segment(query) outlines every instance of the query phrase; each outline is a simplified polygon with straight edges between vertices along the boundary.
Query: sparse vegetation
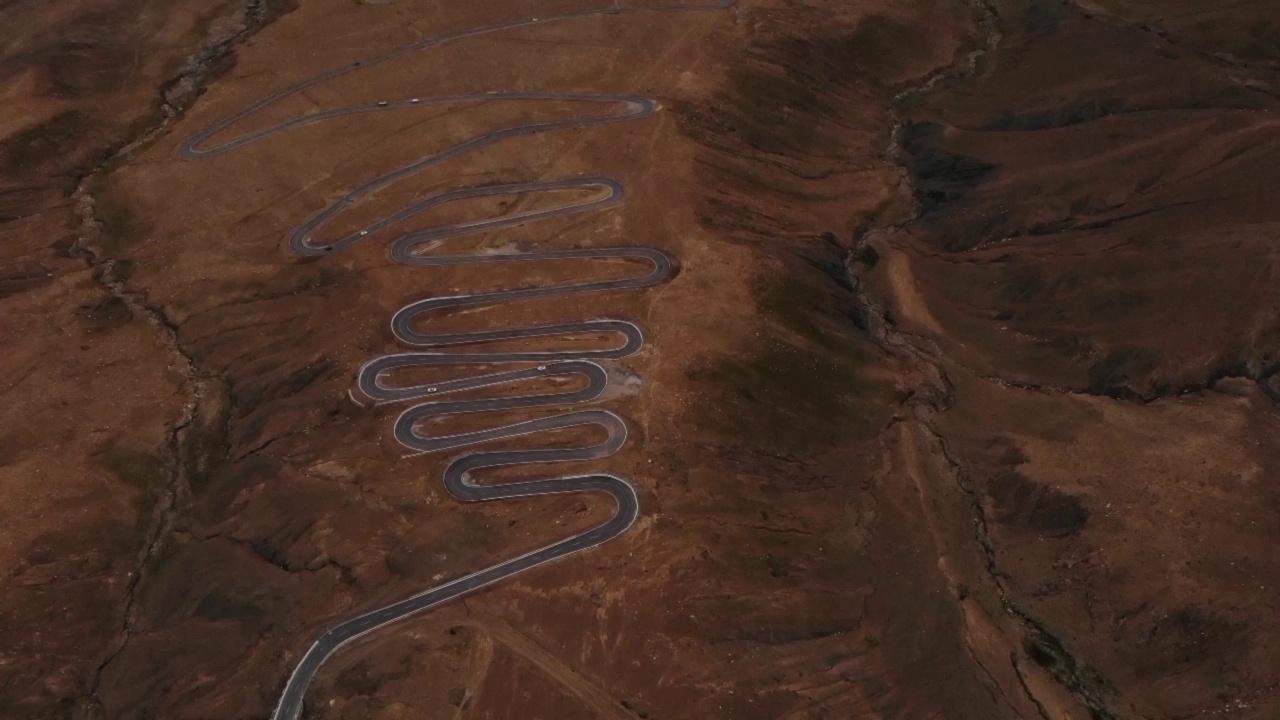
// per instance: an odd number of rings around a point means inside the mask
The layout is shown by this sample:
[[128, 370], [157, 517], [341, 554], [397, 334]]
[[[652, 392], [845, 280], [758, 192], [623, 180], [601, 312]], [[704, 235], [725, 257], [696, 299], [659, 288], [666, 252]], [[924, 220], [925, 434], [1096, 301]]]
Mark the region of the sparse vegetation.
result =
[[1136, 397], [1150, 375], [1159, 366], [1159, 356], [1151, 350], [1140, 348], [1121, 348], [1112, 351], [1089, 368], [1089, 391], [1123, 398]]
[[1249, 29], [1248, 38], [1237, 51], [1240, 57], [1247, 62], [1272, 62], [1280, 60], [1280, 24], [1271, 20], [1262, 19], [1252, 24]]
[[915, 29], [883, 15], [870, 15], [849, 32], [821, 38], [787, 38], [760, 52], [777, 64], [740, 65], [730, 71], [732, 108], [725, 121], [747, 144], [762, 151], [777, 154], [835, 155], [842, 145], [835, 132], [839, 104], [834, 98], [856, 83], [883, 81], [885, 75], [899, 67], [895, 60], [914, 51]]
[[144, 535], [150, 523], [152, 514], [159, 497], [158, 489], [166, 482], [166, 468], [164, 460], [154, 453], [130, 449], [117, 439], [108, 446], [103, 456], [105, 465], [110, 472], [137, 492], [136, 503], [136, 531], [139, 536]]
[[716, 154], [705, 158], [704, 162], [724, 178], [736, 181], [747, 187], [761, 189], [800, 200], [811, 200], [812, 196], [797, 185], [772, 173], [757, 172], [751, 165], [727, 156]]
[[[921, 213], [926, 217], [935, 217], [963, 200], [992, 174], [996, 166], [981, 159], [947, 151], [945, 147], [944, 127], [935, 121], [907, 123], [902, 134], [902, 148], [910, 157], [909, 167]], [[946, 249], [953, 251], [964, 250], [980, 243], [985, 237], [986, 232], [979, 232], [966, 239], [946, 243]]]
[[42, 123], [19, 131], [3, 143], [3, 153], [0, 157], [0, 170], [9, 175], [29, 176], [46, 164], [74, 150], [82, 136], [87, 132], [91, 124], [89, 118], [77, 110], [67, 110]]
[[317, 272], [308, 276], [303, 280], [302, 287], [305, 290], [315, 290], [333, 286], [337, 283], [338, 276], [331, 268], [322, 268]]
[[1102, 682], [1101, 678], [1091, 669], [1078, 664], [1074, 657], [1065, 649], [1060, 640], [1036, 624], [1037, 634], [1028, 641], [1025, 649], [1027, 654], [1031, 659], [1049, 672], [1055, 679], [1066, 687], [1079, 693], [1083, 693], [1082, 698], [1086, 700], [1093, 720], [1116, 720], [1116, 716], [1102, 704], [1097, 698]]
[[185, 546], [170, 533], [159, 540], [159, 544], [147, 559], [145, 568], [148, 573], [154, 573], [181, 555]]
[[164, 462], [155, 454], [123, 448], [119, 441], [115, 441], [107, 448], [104, 457], [107, 468], [120, 479], [136, 489], [147, 490], [163, 479], [164, 473]]
[[[849, 64], [864, 72], [878, 76], [886, 70], [897, 66], [903, 57], [913, 55], [917, 52], [915, 43], [920, 40], [919, 29], [883, 15], [873, 14], [863, 19], [849, 36], [839, 41], [840, 51], [837, 56]], [[966, 51], [963, 38], [961, 50]]]
[[103, 330], [121, 326], [131, 321], [133, 317], [132, 312], [123, 299], [111, 295], [95, 305], [89, 306], [82, 309], [82, 313], [92, 326], [99, 330]]
[[730, 76], [735, 104], [734, 128], [746, 143], [762, 151], [780, 154], [794, 152], [818, 154], [835, 148], [835, 140], [820, 128], [822, 116], [829, 112], [829, 108], [815, 92], [787, 76], [778, 72], [749, 66], [734, 68]]
[[1065, 671], [1074, 671], [1074, 661], [1062, 648], [1059, 642], [1051, 636], [1041, 634], [1034, 637], [1028, 642], [1026, 650], [1029, 656], [1038, 664], [1054, 673]]
[[144, 231], [142, 223], [129, 206], [115, 199], [109, 194], [99, 195], [96, 201], [96, 216], [101, 224], [100, 235], [100, 248], [107, 257], [118, 259], [123, 257], [126, 249], [140, 239]]
[[877, 265], [880, 259], [880, 255], [876, 249], [870, 245], [862, 245], [852, 253], [852, 259], [857, 262], [866, 266], [868, 269], [873, 268]]
[[110, 279], [116, 282], [125, 282], [132, 276], [135, 269], [134, 259], [127, 257], [116, 259], [111, 267]]
[[188, 486], [192, 494], [198, 496], [207, 488], [213, 476], [227, 464], [226, 416], [223, 412], [213, 417], [198, 419], [189, 426], [183, 434], [182, 453], [182, 460]]
[[1095, 121], [1114, 114], [1131, 110], [1127, 102], [1119, 98], [1094, 98], [1079, 104], [1065, 107], [1016, 113], [1011, 110], [1005, 110], [1000, 117], [983, 128], [992, 131], [1008, 131], [1021, 132], [1066, 127]]
[[861, 368], [871, 362], [867, 349], [838, 327], [839, 316], [829, 313], [835, 299], [827, 295], [823, 284], [793, 277], [767, 288], [759, 296], [759, 310], [769, 321], [762, 328], [759, 341], [747, 356], [730, 358], [694, 370], [695, 379], [708, 387], [721, 387], [729, 404], [749, 403], [750, 422], [735, 417], [735, 427], [745, 441], [764, 447], [794, 451], [823, 446], [836, 447], [848, 440], [848, 433], [859, 427], [872, 428], [876, 425], [869, 408], [883, 408], [890, 400], [894, 389], [867, 379]]

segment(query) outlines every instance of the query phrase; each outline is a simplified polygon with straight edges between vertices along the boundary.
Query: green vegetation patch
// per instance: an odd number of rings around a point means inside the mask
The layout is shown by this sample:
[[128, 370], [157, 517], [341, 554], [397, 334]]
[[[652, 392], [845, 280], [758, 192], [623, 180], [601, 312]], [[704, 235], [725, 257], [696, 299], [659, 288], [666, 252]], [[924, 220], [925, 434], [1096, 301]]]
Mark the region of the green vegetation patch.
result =
[[745, 142], [762, 151], [778, 154], [830, 152], [838, 146], [836, 139], [820, 128], [821, 119], [831, 109], [816, 93], [790, 76], [759, 68], [743, 66], [734, 69], [730, 75], [735, 103], [735, 129]]
[[[866, 345], [857, 340], [852, 319], [843, 319], [832, 312], [833, 299], [817, 285], [793, 278], [773, 285], [760, 295], [759, 308], [765, 319], [756, 342], [744, 357], [727, 357], [691, 371], [691, 379], [720, 397], [719, 407], [724, 430], [731, 432], [744, 444], [782, 453], [803, 453], [823, 448], [847, 446], [851, 436], [875, 433], [892, 403], [893, 387], [866, 377], [865, 369], [873, 360]], [[839, 325], [848, 322], [847, 330]]]
[[136, 531], [139, 536], [145, 536], [156, 504], [160, 496], [159, 489], [167, 483], [167, 470], [165, 461], [157, 454], [128, 448], [117, 439], [110, 444], [104, 453], [103, 460], [106, 468], [120, 480], [136, 490]]
[[107, 256], [114, 259], [124, 258], [126, 249], [141, 239], [145, 231], [144, 226], [131, 207], [106, 193], [97, 197], [95, 206], [96, 216], [100, 224], [100, 249]]
[[1155, 352], [1144, 348], [1119, 348], [1112, 351], [1089, 368], [1089, 388], [1091, 392], [1122, 398], [1130, 398], [1139, 396], [1139, 390], [1133, 386], [1143, 387], [1151, 375], [1159, 366], [1161, 357]]
[[880, 256], [877, 250], [870, 244], [861, 246], [852, 253], [852, 259], [870, 269], [875, 267], [880, 260]]
[[902, 60], [918, 54], [920, 37], [916, 28], [886, 16], [874, 14], [864, 18], [849, 36], [826, 42], [833, 46], [826, 54], [842, 60], [842, 65], [860, 70], [865, 74], [880, 79], [882, 75], [901, 66]]
[[338, 281], [338, 274], [332, 269], [327, 267], [323, 267], [316, 272], [305, 277], [302, 281], [301, 287], [304, 291], [311, 290], [316, 290], [335, 286]]
[[726, 179], [735, 181], [747, 187], [763, 189], [784, 196], [804, 201], [820, 201], [826, 198], [808, 192], [797, 184], [770, 172], [763, 172], [757, 169], [758, 165], [741, 161], [726, 154], [714, 153], [700, 159]]
[[807, 155], [832, 157], [840, 155], [844, 145], [841, 139], [850, 97], [889, 93], [909, 60], [919, 55], [925, 41], [920, 30], [884, 15], [870, 15], [855, 26], [836, 26], [816, 37], [810, 35], [775, 38], [752, 47], [753, 62], [736, 66], [729, 71], [727, 91], [721, 108], [715, 108], [717, 134], [726, 130], [761, 152], [785, 156]]
[[146, 561], [146, 572], [155, 573], [167, 566], [184, 552], [186, 546], [171, 534], [160, 539], [158, 546]]
[[1031, 620], [1037, 632], [1027, 643], [1025, 650], [1031, 659], [1049, 672], [1060, 684], [1078, 694], [1082, 694], [1090, 711], [1092, 720], [1118, 720], [1117, 716], [1104, 706], [1098, 698], [1100, 692], [1106, 685], [1105, 680], [1094, 670], [1078, 663], [1072, 655], [1066, 650], [1061, 641], [1036, 621]]
[[110, 279], [116, 282], [125, 282], [133, 275], [135, 268], [135, 264], [132, 258], [125, 257], [115, 260], [112, 264], [110, 274]]
[[1267, 19], [1261, 19], [1250, 26], [1247, 39], [1241, 41], [1235, 49], [1237, 54], [1244, 60], [1248, 62], [1274, 62], [1280, 59], [1280, 22]]
[[46, 164], [74, 151], [82, 138], [91, 129], [92, 123], [88, 117], [76, 110], [67, 110], [40, 124], [18, 131], [3, 143], [3, 152], [0, 156], [0, 169], [5, 174], [19, 176], [29, 176]]
[[109, 296], [97, 304], [81, 308], [81, 313], [88, 322], [92, 330], [103, 331], [123, 326], [129, 323], [133, 319], [133, 314], [127, 304], [121, 297]]
[[[181, 452], [187, 483], [193, 495], [199, 497], [207, 490], [213, 477], [228, 465], [227, 412], [223, 410], [199, 419], [189, 425], [183, 434]], [[225, 396], [214, 407], [227, 408], [227, 400]]]

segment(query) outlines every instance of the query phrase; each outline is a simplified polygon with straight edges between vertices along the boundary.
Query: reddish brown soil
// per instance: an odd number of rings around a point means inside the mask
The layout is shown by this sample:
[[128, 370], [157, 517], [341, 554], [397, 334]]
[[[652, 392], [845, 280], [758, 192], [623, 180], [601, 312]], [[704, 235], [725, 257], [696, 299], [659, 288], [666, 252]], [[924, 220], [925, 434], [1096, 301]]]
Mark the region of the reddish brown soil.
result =
[[1280, 12], [1266, 4], [1244, 4], [1228, 12], [1180, 2], [1156, 11], [1146, 3], [1000, 3], [1000, 47], [983, 58], [978, 73], [903, 104], [902, 158], [911, 173], [920, 215], [914, 222], [870, 235], [883, 263], [861, 276], [889, 319], [884, 338], [938, 370], [940, 397], [915, 405], [916, 420], [946, 440], [947, 458], [979, 510], [979, 535], [1009, 608], [1023, 620], [1030, 655], [1102, 717], [1274, 717], [1280, 675], [1274, 546], [1280, 532], [1280, 496], [1275, 479], [1277, 298], [1271, 244], [1280, 220], [1273, 196], [1280, 156], [1280, 63], [1274, 39]]
[[[176, 77], [203, 42], [233, 36], [241, 26], [242, 9], [219, 3], [94, 1], [74, 4], [0, 3], [0, 314], [4, 382], [0, 416], [0, 579], [0, 715], [7, 717], [64, 717], [83, 708], [98, 682], [97, 667], [118, 650], [126, 635], [141, 561], [161, 531], [163, 510], [171, 503], [173, 432], [187, 405], [182, 365], [144, 309], [107, 286], [130, 271], [126, 263], [109, 273], [90, 256], [83, 240], [97, 229], [82, 225], [72, 193], [100, 162], [160, 119], [158, 87]], [[105, 247], [138, 231], [138, 222], [126, 207], [104, 203], [97, 207]], [[183, 103], [184, 89], [172, 84], [167, 90], [170, 103]]]
[[[506, 88], [647, 93], [664, 106], [649, 120], [504, 142], [388, 188], [342, 221], [352, 226], [420, 195], [467, 184], [606, 174], [627, 184], [627, 202], [614, 209], [456, 241], [455, 250], [644, 243], [678, 258], [678, 275], [659, 289], [496, 308], [441, 319], [438, 328], [498, 327], [609, 315], [643, 322], [650, 345], [618, 366], [644, 380], [638, 391], [608, 400], [637, 430], [628, 447], [601, 467], [631, 478], [642, 491], [643, 518], [623, 538], [371, 636], [336, 655], [308, 694], [310, 718], [1096, 718], [1272, 717], [1278, 681], [1275, 453], [1275, 322], [1267, 247], [1276, 161], [1274, 19], [1254, 6], [1202, 16], [1119, 0], [1088, 4], [1005, 1], [993, 9], [949, 0], [844, 4], [762, 0], [712, 14], [589, 19], [504, 33], [438, 48], [318, 87], [237, 132], [319, 105]], [[0, 471], [6, 492], [0, 705], [16, 717], [265, 718], [299, 654], [332, 623], [596, 523], [609, 509], [587, 497], [459, 506], [440, 487], [441, 458], [405, 458], [389, 434], [396, 408], [360, 409], [345, 398], [356, 367], [395, 347], [386, 328], [391, 313], [412, 298], [623, 273], [624, 267], [406, 268], [390, 261], [383, 236], [319, 261], [292, 256], [285, 233], [350, 186], [482, 131], [577, 111], [562, 104], [435, 109], [314, 126], [197, 163], [178, 159], [177, 145], [199, 128], [293, 81], [419, 37], [534, 14], [529, 2], [320, 2], [286, 13], [178, 84], [177, 117], [86, 182], [82, 209], [102, 225], [77, 227], [66, 196], [108, 151], [156, 123], [155, 92], [194, 48], [237, 32], [235, 7], [197, 23], [189, 9], [157, 6], [121, 26], [152, 43], [107, 101], [51, 99], [57, 61], [0, 76], [23, 109], [0, 117], [11, 185], [26, 204], [0, 227], [18, 270], [4, 276], [5, 335], [28, 338], [11, 354]], [[471, 203], [419, 218], [420, 226], [532, 207], [547, 197]], [[92, 116], [100, 136], [41, 125], [67, 108]], [[71, 35], [60, 18], [21, 17], [56, 38]], [[516, 418], [450, 419], [457, 431]], [[591, 5], [537, 2], [537, 15]], [[225, 71], [188, 110], [188, 98], [218, 71]]]

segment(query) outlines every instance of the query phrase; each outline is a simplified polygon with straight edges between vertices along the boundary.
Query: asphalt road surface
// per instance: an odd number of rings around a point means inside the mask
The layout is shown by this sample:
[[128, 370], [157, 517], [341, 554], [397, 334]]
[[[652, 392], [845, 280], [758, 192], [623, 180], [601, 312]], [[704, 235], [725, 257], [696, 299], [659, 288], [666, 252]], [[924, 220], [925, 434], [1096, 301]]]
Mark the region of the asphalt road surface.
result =
[[[472, 471], [509, 465], [596, 460], [615, 454], [627, 440], [627, 425], [619, 415], [604, 409], [580, 409], [490, 429], [451, 435], [423, 435], [424, 420], [449, 415], [577, 405], [598, 399], [608, 384], [607, 370], [592, 359], [621, 358], [636, 352], [644, 343], [641, 328], [625, 320], [608, 319], [459, 333], [431, 333], [423, 327], [430, 313], [448, 308], [483, 306], [579, 293], [639, 288], [662, 282], [671, 272], [671, 260], [658, 250], [642, 247], [585, 248], [486, 255], [427, 255], [448, 238], [604, 208], [623, 200], [624, 186], [609, 177], [586, 177], [463, 188], [423, 199], [348, 235], [326, 241], [315, 240], [326, 223], [363, 198], [414, 173], [500, 141], [522, 135], [642, 119], [656, 111], [656, 101], [640, 96], [584, 93], [498, 92], [379, 101], [316, 111], [209, 146], [209, 142], [248, 117], [281, 100], [328, 80], [447, 42], [529, 26], [603, 15], [707, 11], [729, 7], [730, 1], [648, 8], [608, 8], [517, 21], [428, 38], [315, 76], [285, 88], [197, 132], [180, 147], [184, 158], [213, 156], [314, 123], [362, 113], [404, 111], [430, 106], [499, 102], [571, 102], [605, 106], [609, 113], [513, 126], [476, 136], [447, 149], [425, 156], [352, 189], [289, 233], [289, 246], [298, 254], [312, 256], [337, 251], [381, 230], [390, 229], [413, 216], [448, 203], [478, 197], [564, 190], [595, 190], [592, 199], [404, 234], [391, 241], [392, 257], [409, 265], [447, 265], [593, 259], [640, 260], [649, 264], [650, 272], [627, 278], [477, 294], [427, 298], [407, 305], [392, 317], [392, 331], [402, 344], [423, 350], [385, 355], [364, 365], [357, 374], [360, 394], [378, 403], [414, 402], [394, 423], [395, 440], [418, 453], [441, 452], [569, 427], [595, 426], [606, 431], [604, 441], [584, 447], [470, 452], [453, 458], [445, 468], [444, 485], [458, 500], [475, 502], [561, 493], [604, 493], [615, 499], [616, 513], [601, 525], [340, 623], [323, 634], [304, 655], [287, 682], [273, 717], [277, 720], [295, 720], [302, 710], [304, 694], [321, 665], [340, 647], [368, 633], [531, 568], [608, 541], [626, 531], [639, 514], [636, 490], [625, 479], [598, 473], [489, 485], [472, 482]], [[577, 336], [609, 334], [621, 339], [615, 347], [576, 351], [452, 352], [448, 347], [531, 338]], [[567, 392], [448, 401], [433, 398], [475, 388], [556, 376], [578, 376], [588, 381], [584, 388]], [[480, 365], [517, 365], [513, 370], [414, 386], [388, 384], [395, 372], [412, 366]]]

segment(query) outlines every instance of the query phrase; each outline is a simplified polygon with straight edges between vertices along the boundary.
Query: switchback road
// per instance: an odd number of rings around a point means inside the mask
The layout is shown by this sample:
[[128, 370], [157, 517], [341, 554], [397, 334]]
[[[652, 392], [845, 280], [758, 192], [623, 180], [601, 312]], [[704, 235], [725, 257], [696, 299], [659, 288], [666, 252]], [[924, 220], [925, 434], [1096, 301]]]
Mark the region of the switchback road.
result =
[[[597, 460], [613, 455], [626, 443], [627, 425], [619, 415], [605, 409], [580, 409], [481, 431], [437, 436], [423, 434], [422, 423], [431, 417], [581, 404], [599, 399], [608, 382], [607, 370], [593, 359], [628, 357], [644, 344], [640, 327], [621, 319], [597, 319], [550, 325], [453, 333], [432, 333], [422, 328], [426, 316], [441, 309], [498, 304], [579, 293], [639, 288], [659, 283], [671, 274], [671, 260], [658, 250], [642, 247], [579, 248], [486, 255], [428, 255], [443, 239], [599, 209], [622, 201], [624, 186], [609, 177], [587, 177], [463, 188], [424, 199], [348, 235], [325, 242], [314, 239], [329, 221], [375, 191], [420, 171], [494, 143], [517, 136], [642, 119], [656, 111], [654, 100], [640, 96], [584, 93], [498, 92], [391, 100], [337, 107], [310, 113], [212, 145], [207, 144], [238, 123], [277, 102], [332, 79], [444, 43], [519, 28], [597, 16], [710, 11], [727, 8], [730, 0], [711, 3], [644, 8], [608, 8], [522, 20], [432, 37], [325, 72], [285, 88], [197, 132], [181, 146], [182, 156], [193, 159], [221, 154], [311, 124], [362, 113], [410, 111], [421, 107], [496, 102], [575, 102], [611, 108], [613, 112], [513, 126], [478, 135], [445, 150], [425, 156], [356, 187], [293, 230], [288, 245], [300, 255], [322, 255], [340, 250], [373, 233], [398, 225], [413, 216], [448, 203], [479, 197], [565, 190], [595, 190], [593, 199], [401, 235], [392, 242], [392, 257], [408, 265], [447, 265], [591, 259], [643, 260], [650, 271], [633, 277], [536, 288], [431, 298], [409, 304], [394, 315], [391, 328], [401, 344], [421, 350], [382, 356], [361, 367], [357, 379], [360, 394], [378, 403], [418, 401], [396, 419], [393, 435], [401, 444], [419, 453], [439, 452], [570, 427], [595, 426], [606, 432], [604, 441], [585, 447], [471, 452], [451, 459], [444, 472], [444, 485], [458, 500], [473, 502], [562, 493], [604, 493], [615, 499], [616, 513], [601, 525], [340, 623], [323, 634], [304, 655], [287, 682], [273, 717], [277, 720], [294, 720], [301, 712], [305, 693], [320, 666], [337, 650], [358, 637], [531, 568], [608, 541], [626, 531], [638, 516], [638, 498], [632, 485], [620, 477], [598, 473], [489, 485], [474, 484], [469, 474], [480, 469], [521, 464]], [[448, 347], [529, 338], [584, 335], [612, 334], [622, 341], [614, 347], [586, 351], [451, 352]], [[588, 381], [584, 389], [552, 394], [527, 394], [467, 400], [423, 400], [471, 389], [553, 376], [580, 376]], [[513, 364], [517, 369], [423, 385], [397, 386], [385, 382], [397, 370], [425, 366]]]

